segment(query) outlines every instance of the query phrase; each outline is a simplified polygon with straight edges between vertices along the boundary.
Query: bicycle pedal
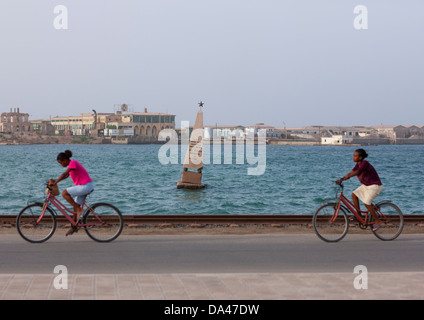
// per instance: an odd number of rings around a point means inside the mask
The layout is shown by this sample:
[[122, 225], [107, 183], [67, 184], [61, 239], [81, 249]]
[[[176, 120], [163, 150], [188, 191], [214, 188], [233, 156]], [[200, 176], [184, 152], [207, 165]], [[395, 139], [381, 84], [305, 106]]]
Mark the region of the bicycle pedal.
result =
[[73, 234], [78, 232], [78, 228], [76, 226], [72, 226], [71, 229], [73, 230], [69, 230], [65, 235], [67, 237], [73, 235]]

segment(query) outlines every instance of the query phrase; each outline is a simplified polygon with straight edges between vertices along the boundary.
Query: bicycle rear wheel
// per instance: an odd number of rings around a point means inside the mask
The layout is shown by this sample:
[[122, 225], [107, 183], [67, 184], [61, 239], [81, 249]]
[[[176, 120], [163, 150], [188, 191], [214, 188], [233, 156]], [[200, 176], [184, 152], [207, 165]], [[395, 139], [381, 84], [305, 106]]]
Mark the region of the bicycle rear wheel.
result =
[[114, 240], [119, 236], [122, 231], [124, 224], [123, 216], [117, 208], [112, 205], [105, 203], [99, 203], [94, 205], [88, 209], [84, 217], [83, 224], [85, 225], [84, 227], [87, 234], [90, 238], [98, 242], [110, 242]]
[[319, 238], [327, 242], [337, 242], [344, 238], [348, 231], [349, 225], [348, 217], [345, 211], [341, 207], [336, 219], [333, 217], [337, 209], [337, 204], [333, 203], [329, 203], [322, 206], [317, 210], [313, 217], [313, 225], [315, 232]]
[[372, 230], [373, 234], [378, 238], [384, 241], [390, 241], [396, 239], [401, 233], [403, 229], [404, 223], [404, 218], [402, 212], [395, 204], [388, 202], [378, 204], [376, 212], [378, 214], [379, 218], [382, 223], [377, 230]]
[[34, 243], [41, 243], [46, 241], [51, 238], [54, 233], [56, 229], [56, 218], [52, 210], [48, 206], [42, 216], [44, 204], [40, 203], [36, 203], [30, 205], [26, 207], [18, 214], [16, 224], [17, 229], [22, 238], [29, 242]]

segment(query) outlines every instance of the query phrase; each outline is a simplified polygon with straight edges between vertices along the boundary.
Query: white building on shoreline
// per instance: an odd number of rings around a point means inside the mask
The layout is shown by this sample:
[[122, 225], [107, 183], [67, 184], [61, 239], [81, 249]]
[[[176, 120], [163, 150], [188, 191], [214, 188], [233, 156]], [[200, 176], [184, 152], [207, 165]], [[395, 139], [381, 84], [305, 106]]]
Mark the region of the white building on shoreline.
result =
[[330, 137], [322, 137], [321, 140], [321, 144], [324, 145], [347, 145], [352, 144], [353, 140], [353, 138], [341, 135], [334, 135]]

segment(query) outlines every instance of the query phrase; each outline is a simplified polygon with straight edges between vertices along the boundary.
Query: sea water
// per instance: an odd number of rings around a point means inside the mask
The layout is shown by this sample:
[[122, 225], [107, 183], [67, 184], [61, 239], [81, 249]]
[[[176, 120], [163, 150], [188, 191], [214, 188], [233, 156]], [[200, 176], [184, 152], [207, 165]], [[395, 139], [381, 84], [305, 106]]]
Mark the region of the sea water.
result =
[[[248, 175], [249, 163], [236, 163], [235, 148], [232, 164], [214, 161], [204, 166], [202, 181], [207, 187], [200, 190], [177, 189], [177, 183], [181, 178], [182, 164], [163, 164], [157, 159], [161, 145], [23, 145], [19, 146], [0, 146], [0, 215], [17, 214], [29, 202], [43, 199], [44, 183], [50, 178], [57, 179], [65, 169], [56, 162], [57, 153], [70, 149], [78, 161], [87, 169], [95, 184], [95, 192], [88, 198], [89, 203], [108, 202], [115, 205], [125, 214], [133, 215], [176, 214], [250, 214], [254, 215], [269, 214], [313, 214], [324, 199], [336, 197], [336, 188], [334, 181], [352, 170], [355, 164], [351, 159], [356, 146], [266, 146], [266, 167], [263, 175]], [[382, 145], [364, 147], [369, 155], [368, 161], [377, 169], [385, 189], [376, 200], [393, 200], [405, 214], [424, 214], [424, 145]], [[352, 191], [361, 184], [356, 177], [345, 182], [345, 193], [349, 198]], [[60, 190], [73, 186], [69, 178], [59, 183]]]

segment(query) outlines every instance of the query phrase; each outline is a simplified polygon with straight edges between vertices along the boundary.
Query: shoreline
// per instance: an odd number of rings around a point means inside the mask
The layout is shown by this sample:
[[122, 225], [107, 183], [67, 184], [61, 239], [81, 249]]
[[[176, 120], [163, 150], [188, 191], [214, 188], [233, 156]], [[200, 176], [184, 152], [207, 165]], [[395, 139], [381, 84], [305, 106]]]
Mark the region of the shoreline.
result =
[[[227, 225], [219, 224], [165, 224], [148, 224], [126, 225], [121, 235], [217, 235], [246, 235], [283, 234], [315, 234], [312, 224], [231, 224]], [[424, 227], [420, 224], [405, 224], [402, 234], [424, 234]], [[0, 225], [0, 235], [14, 235], [19, 236], [16, 227], [11, 225]], [[362, 230], [355, 224], [350, 224], [348, 234], [372, 234], [371, 229]], [[69, 224], [59, 224], [56, 229], [55, 236], [65, 235], [69, 228]], [[75, 236], [82, 235], [86, 235], [85, 231], [81, 229]]]
[[[165, 141], [159, 141], [156, 139], [139, 139], [139, 137], [133, 137], [133, 139], [117, 139], [113, 140], [103, 137], [81, 136], [68, 136], [40, 135], [36, 134], [28, 136], [16, 136], [5, 134], [0, 134], [0, 146], [42, 145], [67, 145], [71, 144], [80, 145], [139, 145], [162, 144], [170, 143]], [[266, 139], [266, 145], [283, 146], [322, 146], [326, 147], [338, 146], [342, 147], [351, 146], [388, 145], [424, 145], [424, 139], [398, 139], [396, 142], [385, 139], [372, 139], [356, 140], [349, 144], [323, 144], [317, 140], [282, 139]], [[250, 141], [233, 139], [232, 144], [258, 144], [258, 140]], [[213, 140], [208, 139], [204, 139], [204, 144], [213, 145]], [[180, 139], [177, 144], [181, 145]], [[223, 141], [229, 142], [224, 139]]]
[[[300, 146], [323, 147], [341, 147], [380, 146], [413, 146], [424, 145], [424, 143], [416, 142], [409, 143], [393, 143], [395, 144], [379, 143], [368, 144], [366, 143], [362, 144], [358, 143], [352, 144], [321, 144], [317, 142], [293, 142], [271, 143], [267, 143], [264, 145], [271, 146]], [[125, 145], [162, 145], [166, 143], [160, 142], [134, 143], [101, 143], [103, 142], [95, 143], [92, 142], [88, 143], [74, 142], [71, 141], [67, 142], [61, 142], [57, 143], [47, 142], [32, 143], [28, 142], [18, 142], [20, 143], [12, 142], [0, 142], [0, 146], [23, 146], [46, 145], [108, 145], [112, 146]]]

